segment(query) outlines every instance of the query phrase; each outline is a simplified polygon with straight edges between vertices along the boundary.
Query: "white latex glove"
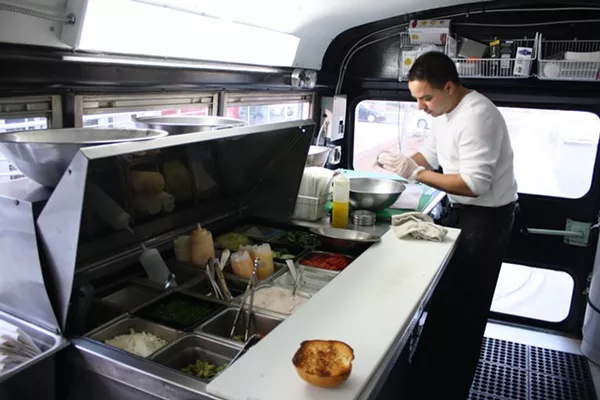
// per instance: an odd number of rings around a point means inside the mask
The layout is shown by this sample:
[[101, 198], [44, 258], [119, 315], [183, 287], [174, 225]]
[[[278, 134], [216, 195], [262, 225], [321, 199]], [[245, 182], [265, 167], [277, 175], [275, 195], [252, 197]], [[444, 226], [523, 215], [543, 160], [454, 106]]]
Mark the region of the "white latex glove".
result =
[[395, 173], [406, 179], [415, 180], [417, 173], [425, 168], [421, 167], [411, 158], [398, 153], [392, 153], [385, 151], [378, 155], [377, 163], [387, 170]]

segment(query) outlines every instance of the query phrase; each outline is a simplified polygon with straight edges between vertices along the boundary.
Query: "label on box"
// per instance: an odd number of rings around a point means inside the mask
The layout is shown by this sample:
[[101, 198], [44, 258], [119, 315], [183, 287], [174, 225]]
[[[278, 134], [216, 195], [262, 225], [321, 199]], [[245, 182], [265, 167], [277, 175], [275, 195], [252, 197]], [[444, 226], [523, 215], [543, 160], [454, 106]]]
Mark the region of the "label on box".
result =
[[418, 55], [417, 56], [417, 51], [402, 51], [401, 70], [401, 77], [406, 77], [408, 74]]
[[422, 44], [426, 43], [437, 44], [445, 44], [450, 32], [450, 19], [441, 19], [437, 20], [433, 19], [434, 20], [412, 20], [410, 21], [408, 30], [411, 43], [416, 44]]
[[529, 75], [531, 61], [533, 53], [533, 49], [528, 47], [518, 47], [517, 49], [515, 58], [516, 58], [513, 74], [517, 76], [525, 76]]

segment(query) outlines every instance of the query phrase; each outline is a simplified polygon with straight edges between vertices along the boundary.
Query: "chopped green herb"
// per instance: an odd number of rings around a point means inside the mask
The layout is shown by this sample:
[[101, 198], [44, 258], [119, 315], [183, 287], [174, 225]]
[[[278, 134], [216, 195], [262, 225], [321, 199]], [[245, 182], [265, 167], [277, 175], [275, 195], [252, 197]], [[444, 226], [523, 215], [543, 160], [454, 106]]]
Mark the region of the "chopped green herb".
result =
[[284, 243], [288, 243], [304, 247], [312, 247], [319, 246], [321, 243], [317, 235], [309, 232], [297, 231], [291, 231], [285, 233], [276, 240]]
[[189, 365], [183, 368], [181, 371], [204, 379], [209, 379], [209, 380], [213, 378], [225, 369], [226, 365], [217, 366], [214, 364], [204, 361], [198, 359], [195, 363]]
[[164, 304], [160, 304], [148, 315], [156, 318], [185, 325], [192, 324], [200, 320], [212, 312], [210, 306], [206, 304], [192, 304], [183, 300], [175, 299]]

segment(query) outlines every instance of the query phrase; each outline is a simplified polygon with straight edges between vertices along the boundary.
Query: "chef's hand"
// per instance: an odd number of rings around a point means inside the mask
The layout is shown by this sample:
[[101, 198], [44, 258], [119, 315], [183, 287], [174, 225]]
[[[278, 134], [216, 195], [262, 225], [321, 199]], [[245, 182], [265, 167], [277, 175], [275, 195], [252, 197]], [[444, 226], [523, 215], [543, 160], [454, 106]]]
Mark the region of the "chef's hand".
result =
[[416, 174], [425, 168], [419, 166], [412, 158], [411, 158], [398, 153], [392, 153], [385, 151], [378, 155], [377, 163], [387, 170], [395, 173], [406, 179], [412, 180], [416, 180]]

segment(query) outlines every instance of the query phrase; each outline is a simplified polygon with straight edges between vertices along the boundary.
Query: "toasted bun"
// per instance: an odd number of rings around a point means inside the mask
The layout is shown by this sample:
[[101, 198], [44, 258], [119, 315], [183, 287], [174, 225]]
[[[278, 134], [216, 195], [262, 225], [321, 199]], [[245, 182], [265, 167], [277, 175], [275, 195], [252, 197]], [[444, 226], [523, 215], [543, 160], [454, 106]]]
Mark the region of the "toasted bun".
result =
[[352, 368], [352, 362], [354, 359], [354, 353], [352, 348], [344, 342], [324, 340], [310, 340], [302, 342], [300, 347], [296, 352], [292, 360], [299, 376], [307, 382], [320, 387], [334, 387], [340, 385], [350, 376]]

